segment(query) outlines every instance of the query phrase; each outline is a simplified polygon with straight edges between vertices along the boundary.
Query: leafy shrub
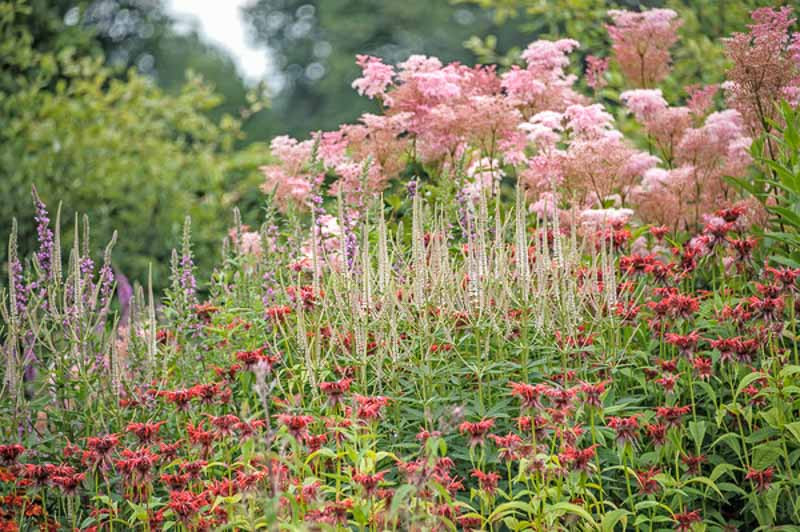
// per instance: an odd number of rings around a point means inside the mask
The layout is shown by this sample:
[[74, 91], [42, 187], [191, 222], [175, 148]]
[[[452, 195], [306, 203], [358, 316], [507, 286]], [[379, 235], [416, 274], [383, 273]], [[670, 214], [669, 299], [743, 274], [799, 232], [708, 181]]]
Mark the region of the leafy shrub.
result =
[[[126, 275], [143, 283], [151, 261], [154, 265], [154, 281], [157, 287], [164, 286], [171, 248], [179, 243], [183, 218], [190, 214], [196, 221], [195, 247], [201, 269], [208, 273], [218, 254], [218, 235], [225, 229], [232, 198], [242, 189], [253, 189], [256, 147], [234, 156], [233, 143], [240, 136], [239, 124], [229, 117], [213, 123], [203, 112], [220, 102], [212, 90], [197, 78], [191, 79], [177, 96], [166, 96], [146, 78], [131, 71], [125, 79], [113, 79], [98, 57], [76, 56], [68, 48], [55, 52], [37, 52], [24, 25], [18, 23], [28, 6], [18, 1], [0, 4], [0, 48], [2, 52], [0, 82], [0, 207], [5, 216], [0, 225], [4, 233], [10, 231], [11, 216], [30, 221], [34, 208], [28, 196], [32, 185], [37, 185], [46, 204], [65, 203], [64, 220], [73, 218], [72, 206], [79, 206], [93, 220], [93, 229], [101, 240], [108, 240], [115, 229], [124, 235], [115, 251], [114, 266]], [[34, 228], [26, 223], [20, 226], [20, 242], [27, 247], [34, 241]]]
[[765, 236], [778, 242], [780, 246], [775, 246], [773, 259], [791, 267], [800, 267], [800, 188], [800, 112], [784, 101], [780, 108], [779, 120], [773, 121], [769, 131], [754, 144], [753, 151], [761, 165], [760, 172], [750, 181], [738, 182], [760, 199], [766, 210], [771, 214], [770, 223]]

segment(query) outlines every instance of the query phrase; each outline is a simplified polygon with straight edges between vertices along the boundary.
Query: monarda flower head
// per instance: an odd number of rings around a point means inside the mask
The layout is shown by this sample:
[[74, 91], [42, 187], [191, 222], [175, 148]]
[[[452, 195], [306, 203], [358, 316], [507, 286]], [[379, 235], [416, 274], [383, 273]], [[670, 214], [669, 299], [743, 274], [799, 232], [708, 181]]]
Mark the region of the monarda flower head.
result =
[[639, 424], [637, 415], [634, 415], [627, 418], [615, 417], [610, 417], [607, 423], [608, 426], [616, 431], [616, 440], [620, 445], [624, 445], [628, 443], [634, 444], [638, 437]]
[[690, 405], [679, 407], [680, 406], [661, 407], [656, 407], [656, 416], [664, 422], [669, 427], [679, 427], [683, 416], [687, 414], [692, 410]]
[[493, 419], [484, 419], [477, 422], [464, 422], [459, 425], [459, 432], [463, 434], [468, 434], [470, 437], [470, 445], [472, 446], [483, 443], [484, 439], [495, 423]]
[[609, 381], [604, 381], [594, 384], [587, 383], [585, 382], [580, 385], [580, 390], [584, 395], [584, 401], [586, 405], [596, 408], [602, 408], [602, 395], [606, 392], [606, 387]]
[[126, 428], [126, 432], [135, 434], [141, 444], [148, 444], [153, 442], [156, 440], [160, 427], [166, 423], [166, 421], [161, 421], [154, 423], [129, 423]]
[[691, 532], [694, 523], [700, 522], [703, 520], [698, 509], [693, 511], [690, 511], [674, 514], [673, 518], [674, 522], [674, 530], [681, 532]]
[[572, 471], [584, 472], [588, 472], [592, 460], [595, 456], [598, 445], [594, 444], [584, 449], [578, 449], [568, 445], [559, 456], [559, 459], [563, 466], [565, 466]]
[[16, 462], [20, 455], [25, 451], [25, 447], [20, 444], [9, 444], [5, 445], [0, 445], [0, 462], [4, 465], [10, 465]]
[[521, 404], [521, 408], [526, 409], [541, 409], [542, 405], [541, 400], [548, 388], [546, 385], [540, 384], [534, 385], [523, 383], [513, 382], [509, 382], [509, 386], [511, 387], [511, 396], [520, 398]]
[[364, 473], [359, 473], [353, 470], [352, 478], [354, 482], [362, 486], [368, 496], [374, 494], [379, 485], [384, 479], [386, 471], [372, 474]]
[[773, 479], [774, 473], [774, 469], [771, 467], [767, 467], [766, 469], [760, 470], [750, 467], [745, 476], [745, 480], [751, 480], [753, 483], [757, 492], [762, 493], [769, 489]]
[[288, 432], [297, 440], [302, 440], [307, 433], [308, 432], [307, 427], [314, 419], [312, 416], [300, 415], [281, 414], [276, 417], [280, 423], [287, 427]]
[[660, 469], [654, 466], [647, 470], [641, 470], [636, 472], [635, 475], [639, 488], [639, 493], [645, 495], [651, 495], [657, 493], [661, 487], [659, 483], [654, 477], [662, 472]]
[[356, 413], [356, 417], [363, 421], [372, 421], [377, 420], [381, 416], [383, 408], [389, 403], [389, 399], [387, 397], [379, 396], [367, 396], [355, 395], [355, 399], [358, 405]]
[[342, 402], [344, 395], [349, 392], [352, 381], [352, 378], [343, 378], [337, 381], [322, 382], [319, 386], [321, 391], [327, 395], [328, 399], [328, 402], [332, 407]]
[[497, 472], [485, 473], [477, 469], [473, 469], [471, 476], [477, 479], [481, 490], [485, 491], [488, 495], [493, 495], [497, 488], [500, 476]]
[[518, 459], [519, 457], [516, 452], [518, 448], [522, 443], [522, 439], [517, 435], [513, 433], [510, 433], [505, 436], [501, 436], [493, 434], [488, 435], [500, 449], [498, 456], [499, 459], [507, 461], [512, 461]]
[[700, 339], [699, 333], [697, 331], [693, 331], [685, 335], [674, 333], [666, 333], [664, 336], [665, 342], [678, 348], [681, 355], [690, 356], [694, 353]]

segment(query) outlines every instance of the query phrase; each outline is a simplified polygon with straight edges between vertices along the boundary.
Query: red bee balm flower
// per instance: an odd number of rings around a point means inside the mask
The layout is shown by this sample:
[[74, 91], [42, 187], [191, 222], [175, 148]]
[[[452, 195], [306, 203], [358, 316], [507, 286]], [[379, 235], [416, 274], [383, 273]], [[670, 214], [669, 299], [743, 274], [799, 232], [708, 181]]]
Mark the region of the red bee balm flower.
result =
[[319, 386], [322, 392], [328, 396], [328, 401], [331, 406], [335, 406], [341, 402], [344, 395], [346, 393], [350, 390], [352, 379], [348, 378], [344, 378], [338, 381], [326, 382], [322, 382]]
[[702, 518], [699, 511], [695, 510], [678, 514], [674, 514], [673, 518], [675, 523], [674, 530], [681, 532], [690, 532], [694, 523], [702, 522]]
[[125, 431], [135, 434], [139, 440], [141, 444], [148, 444], [154, 442], [157, 436], [160, 427], [166, 423], [165, 421], [161, 421], [154, 423], [129, 423]]
[[307, 427], [314, 419], [312, 416], [281, 414], [277, 416], [279, 422], [286, 426], [291, 435], [298, 440], [303, 439], [308, 432]]
[[636, 414], [632, 416], [627, 418], [614, 417], [610, 417], [607, 424], [616, 431], [617, 436], [616, 437], [618, 443], [623, 445], [628, 442], [634, 444], [638, 436], [638, 430], [639, 426]]
[[567, 446], [563, 452], [558, 456], [563, 466], [567, 466], [573, 471], [579, 471], [588, 472], [591, 461], [595, 456], [598, 445], [596, 443], [585, 449], [581, 450], [571, 446]]
[[655, 476], [661, 473], [660, 468], [652, 467], [648, 470], [636, 471], [636, 478], [639, 485], [639, 493], [645, 495], [649, 495], [657, 493], [660, 489], [660, 485], [656, 479], [655, 481]]
[[501, 436], [493, 434], [488, 435], [500, 449], [498, 456], [501, 460], [512, 461], [519, 458], [516, 451], [522, 443], [522, 439], [517, 435], [513, 433], [510, 433], [505, 436]]
[[511, 397], [515, 396], [520, 399], [522, 408], [542, 409], [541, 399], [547, 389], [547, 386], [541, 384], [533, 385], [523, 383], [511, 382], [508, 384], [511, 388]]
[[664, 421], [668, 427], [679, 427], [682, 417], [691, 411], [691, 407], [687, 405], [682, 407], [675, 406], [669, 407], [656, 407], [656, 416]]
[[10, 444], [6, 445], [0, 445], [0, 462], [4, 465], [9, 465], [15, 462], [21, 454], [25, 451], [25, 447], [19, 444]]
[[381, 415], [382, 409], [388, 404], [389, 400], [388, 398], [381, 396], [368, 397], [366, 396], [356, 395], [355, 399], [358, 405], [356, 416], [363, 421], [372, 421], [378, 419]]
[[751, 467], [750, 467], [744, 479], [750, 480], [754, 483], [756, 491], [762, 493], [770, 487], [774, 474], [774, 470], [771, 466], [763, 470], [757, 470]]
[[378, 487], [379, 483], [383, 481], [386, 472], [381, 472], [373, 474], [362, 473], [358, 473], [354, 471], [352, 475], [353, 481], [361, 485], [368, 495], [372, 495]]
[[473, 469], [471, 476], [477, 479], [481, 489], [493, 496], [497, 488], [500, 476], [497, 472], [485, 473], [477, 469]]
[[477, 444], [482, 444], [485, 437], [489, 431], [494, 425], [494, 419], [485, 419], [478, 422], [464, 422], [460, 424], [459, 431], [463, 434], [470, 434], [470, 445], [473, 446]]

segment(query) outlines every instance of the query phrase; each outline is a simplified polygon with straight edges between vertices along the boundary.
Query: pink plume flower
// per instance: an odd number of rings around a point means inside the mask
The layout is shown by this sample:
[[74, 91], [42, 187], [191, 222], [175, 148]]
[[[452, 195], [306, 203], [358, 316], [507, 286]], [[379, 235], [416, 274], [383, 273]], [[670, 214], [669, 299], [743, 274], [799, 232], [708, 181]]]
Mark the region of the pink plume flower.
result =
[[353, 88], [357, 90], [359, 94], [364, 95], [372, 99], [377, 97], [382, 98], [386, 96], [386, 90], [391, 83], [394, 76], [394, 68], [389, 65], [385, 65], [380, 58], [366, 55], [357, 55], [357, 63], [362, 69], [363, 75], [352, 83]]
[[620, 98], [628, 110], [633, 113], [636, 118], [639, 122], [644, 122], [653, 117], [658, 113], [667, 108], [667, 101], [663, 98], [661, 89], [636, 89], [623, 92], [620, 96]]
[[644, 88], [652, 86], [666, 77], [670, 69], [670, 56], [669, 49], [678, 39], [677, 30], [681, 23], [674, 11], [669, 9], [654, 9], [641, 12], [634, 12], [622, 10], [614, 10], [608, 11], [613, 23], [606, 26], [612, 42], [612, 49], [616, 59], [625, 77], [635, 86]]
[[769, 130], [768, 121], [777, 119], [775, 103], [785, 98], [795, 105], [800, 102], [800, 33], [789, 31], [795, 22], [791, 7], [786, 6], [779, 8], [759, 8], [750, 13], [754, 23], [749, 26], [749, 33], [734, 33], [732, 37], [725, 40], [726, 54], [733, 64], [727, 73], [727, 80], [723, 86], [729, 106], [739, 111], [752, 133]]
[[596, 91], [601, 89], [607, 85], [607, 82], [604, 76], [608, 69], [609, 65], [609, 59], [597, 57], [589, 54], [586, 58], [587, 67], [585, 73], [587, 85]]

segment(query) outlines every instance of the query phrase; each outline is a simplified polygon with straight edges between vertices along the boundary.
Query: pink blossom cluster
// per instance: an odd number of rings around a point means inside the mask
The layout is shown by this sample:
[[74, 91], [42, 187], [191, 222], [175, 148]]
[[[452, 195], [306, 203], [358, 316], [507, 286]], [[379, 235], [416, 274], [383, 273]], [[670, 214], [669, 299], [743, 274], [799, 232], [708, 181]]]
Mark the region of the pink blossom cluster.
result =
[[284, 210], [290, 202], [296, 205], [305, 205], [315, 185], [314, 184], [320, 177], [312, 177], [307, 168], [311, 158], [313, 144], [311, 140], [301, 142], [287, 136], [280, 136], [273, 139], [270, 146], [272, 155], [279, 161], [275, 164], [266, 165], [259, 168], [266, 179], [261, 188], [267, 194], [275, 193], [275, 203]]
[[[532, 211], [544, 215], [584, 211], [594, 220], [604, 208], [633, 209], [642, 221], [695, 229], [706, 214], [732, 205], [739, 199], [725, 178], [743, 176], [751, 162], [749, 153], [754, 119], [753, 94], [763, 99], [762, 108], [783, 97], [791, 98], [800, 82], [800, 37], [790, 34], [791, 9], [757, 9], [749, 34], [737, 34], [726, 44], [734, 65], [725, 88], [731, 109], [712, 112], [718, 85], [688, 87], [685, 106], [671, 106], [655, 84], [669, 73], [670, 48], [676, 41], [680, 21], [672, 10], [660, 9], [638, 12], [610, 11], [609, 30], [615, 61], [634, 89], [623, 92], [620, 99], [645, 132], [647, 145], [637, 146], [619, 131], [608, 109], [575, 91], [576, 77], [569, 72], [569, 56], [580, 44], [572, 39], [533, 42], [521, 53], [522, 64], [500, 73], [493, 67], [443, 63], [435, 57], [414, 55], [394, 67], [373, 56], [357, 56], [363, 74], [352, 84], [358, 92], [381, 103], [381, 114], [363, 114], [355, 124], [345, 124], [335, 131], [315, 133], [312, 140], [302, 142], [286, 137], [275, 138], [271, 148], [278, 163], [263, 167], [265, 192], [275, 191], [279, 204], [311, 205], [312, 193], [340, 195], [356, 213], [369, 197], [380, 193], [412, 163], [422, 164], [434, 179], [451, 180], [460, 189], [462, 198], [471, 200], [496, 192], [499, 180], [507, 175], [517, 178], [526, 188]], [[605, 86], [609, 60], [590, 56], [587, 60], [587, 83], [596, 90]], [[328, 190], [320, 190], [325, 173], [336, 178]], [[763, 82], [755, 86], [755, 71]]]
[[669, 225], [675, 229], [697, 227], [704, 215], [724, 207], [729, 207], [736, 199], [735, 192], [725, 177], [743, 177], [751, 161], [749, 150], [751, 141], [741, 116], [736, 110], [731, 109], [710, 114], [703, 123], [693, 127], [691, 111], [688, 107], [668, 107], [659, 90], [636, 90], [623, 93], [620, 97], [642, 125], [668, 169], [654, 168], [647, 171], [639, 184], [632, 189], [631, 202], [644, 220]]
[[630, 190], [647, 170], [658, 163], [657, 158], [636, 149], [613, 125], [613, 118], [600, 104], [584, 105], [574, 104], [566, 108], [563, 113], [545, 111], [534, 116], [528, 121], [520, 125], [520, 129], [527, 132], [529, 141], [537, 147], [536, 153], [531, 159], [531, 165], [520, 170], [520, 177], [531, 191], [541, 193], [557, 188], [566, 191], [573, 206], [584, 209], [602, 206], [615, 194], [620, 195], [623, 203]]
[[627, 80], [637, 87], [652, 87], [668, 75], [670, 68], [670, 57], [669, 48], [678, 41], [677, 30], [681, 24], [675, 12], [669, 9], [654, 9], [641, 12], [618, 10], [608, 11], [613, 23], [606, 26], [610, 37], [615, 58]]
[[727, 73], [727, 80], [724, 86], [728, 105], [741, 113], [747, 125], [754, 134], [769, 130], [769, 121], [777, 119], [774, 103], [784, 99], [795, 106], [800, 104], [800, 32], [790, 31], [795, 22], [791, 7], [785, 6], [780, 8], [758, 8], [751, 15], [754, 23], [749, 26], [749, 33], [736, 33], [725, 41], [726, 53], [733, 64]]
[[[466, 159], [466, 169], [485, 159], [497, 161], [496, 168], [503, 164], [523, 164], [527, 163], [525, 134], [518, 128], [524, 117], [545, 109], [564, 110], [570, 105], [586, 101], [572, 87], [576, 78], [564, 72], [569, 63], [567, 55], [579, 45], [575, 40], [533, 42], [523, 54], [527, 68], [516, 67], [500, 76], [493, 67], [469, 67], [455, 63], [443, 65], [438, 59], [419, 55], [412, 56], [395, 69], [375, 57], [359, 56], [357, 60], [364, 74], [352, 84], [363, 95], [382, 100], [383, 114], [364, 114], [356, 124], [343, 125], [336, 131], [316, 134], [318, 160], [326, 171], [335, 174], [338, 179], [329, 192], [342, 195], [351, 205], [358, 205], [366, 194], [378, 193], [413, 160], [439, 168]], [[265, 191], [276, 189], [278, 198], [304, 203], [318, 180], [305, 171], [313, 144], [280, 137], [273, 142], [272, 150], [280, 163], [262, 168], [266, 178]], [[478, 182], [473, 177], [470, 182], [474, 188]]]

